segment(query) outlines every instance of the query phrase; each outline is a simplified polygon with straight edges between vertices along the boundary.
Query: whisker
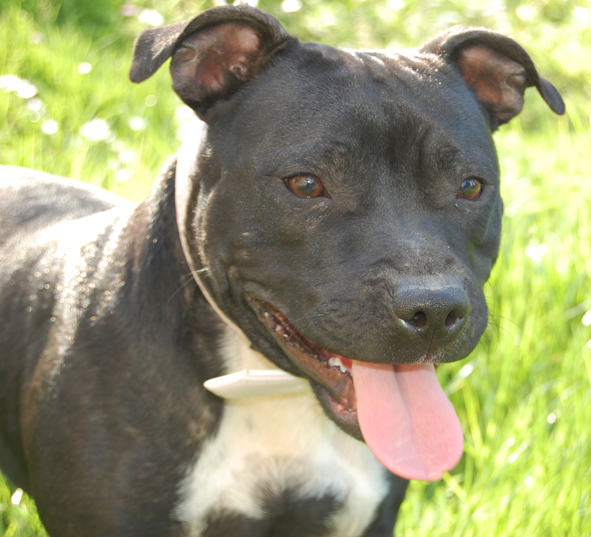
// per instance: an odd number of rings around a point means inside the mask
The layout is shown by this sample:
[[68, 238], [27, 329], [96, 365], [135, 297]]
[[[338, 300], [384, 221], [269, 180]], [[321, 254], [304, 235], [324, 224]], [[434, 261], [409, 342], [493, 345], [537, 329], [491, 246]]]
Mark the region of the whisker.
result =
[[170, 296], [167, 302], [170, 303], [171, 300], [185, 287], [190, 283], [193, 278], [193, 273], [189, 273], [181, 277], [182, 282], [178, 289]]

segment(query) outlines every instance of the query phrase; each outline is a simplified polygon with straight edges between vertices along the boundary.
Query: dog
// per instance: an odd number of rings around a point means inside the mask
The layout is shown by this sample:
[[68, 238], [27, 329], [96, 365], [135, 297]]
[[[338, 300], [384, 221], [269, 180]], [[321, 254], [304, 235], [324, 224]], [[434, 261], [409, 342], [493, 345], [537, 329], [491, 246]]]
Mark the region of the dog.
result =
[[409, 479], [437, 480], [460, 460], [464, 443], [458, 418], [435, 377], [435, 365], [462, 359], [472, 351], [487, 325], [488, 312], [482, 289], [498, 256], [502, 213], [498, 162], [491, 134], [521, 111], [525, 88], [534, 86], [554, 113], [564, 114], [564, 103], [554, 86], [539, 75], [529, 55], [513, 39], [483, 28], [453, 27], [414, 51], [349, 51], [300, 41], [288, 35], [278, 21], [255, 8], [243, 5], [212, 8], [189, 21], [145, 31], [137, 38], [129, 78], [139, 84], [170, 58], [173, 89], [200, 119], [145, 201], [136, 206], [97, 188], [34, 171], [3, 166], [0, 181], [0, 464], [5, 475], [35, 498], [40, 517], [50, 536], [390, 537]]

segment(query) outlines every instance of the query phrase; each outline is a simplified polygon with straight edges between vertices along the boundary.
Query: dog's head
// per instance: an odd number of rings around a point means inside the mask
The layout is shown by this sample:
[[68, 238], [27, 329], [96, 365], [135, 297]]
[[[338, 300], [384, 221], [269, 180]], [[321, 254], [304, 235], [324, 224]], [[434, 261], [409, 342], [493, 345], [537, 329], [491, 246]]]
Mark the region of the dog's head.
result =
[[[212, 305], [247, 336], [252, 345], [280, 367], [308, 379], [330, 419], [359, 439], [362, 433], [380, 460], [402, 476], [431, 478], [438, 475], [436, 444], [456, 462], [462, 433], [434, 376], [433, 364], [462, 359], [472, 351], [487, 325], [487, 308], [482, 289], [498, 254], [502, 212], [498, 164], [491, 133], [521, 111], [525, 89], [534, 85], [553, 111], [563, 113], [564, 105], [554, 86], [539, 76], [529, 55], [514, 40], [490, 30], [454, 27], [415, 51], [344, 51], [291, 38], [274, 18], [246, 5], [211, 9], [190, 21], [145, 32], [137, 39], [130, 78], [137, 83], [150, 77], [169, 56], [174, 89], [205, 123], [201, 139], [193, 141], [194, 154], [176, 189], [182, 189], [179, 228], [189, 262]], [[400, 462], [411, 451], [421, 452], [412, 461]], [[401, 445], [393, 455], [392, 443]]]

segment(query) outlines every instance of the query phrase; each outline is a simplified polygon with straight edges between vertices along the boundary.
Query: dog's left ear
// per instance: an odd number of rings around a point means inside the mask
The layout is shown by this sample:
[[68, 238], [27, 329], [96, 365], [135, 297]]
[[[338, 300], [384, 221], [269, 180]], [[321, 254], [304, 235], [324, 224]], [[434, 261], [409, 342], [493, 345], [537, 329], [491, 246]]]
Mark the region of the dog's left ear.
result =
[[549, 107], [557, 114], [563, 114], [565, 110], [564, 102], [555, 87], [548, 81], [539, 75], [529, 54], [514, 40], [502, 34], [487, 29], [456, 26], [437, 36], [421, 48], [419, 52], [436, 54], [457, 65], [466, 84], [472, 89], [480, 103], [489, 114], [491, 119], [491, 126], [494, 131], [498, 126], [507, 122], [522, 110], [525, 88], [535, 86]]
[[164, 27], [146, 30], [136, 39], [129, 79], [138, 84], [150, 77], [168, 58], [172, 57], [171, 68], [174, 89], [184, 102], [192, 108], [203, 118], [210, 107], [218, 100], [229, 97], [245, 82], [257, 75], [275, 53], [287, 40], [291, 39], [277, 20], [255, 8], [245, 5], [215, 7], [188, 21]]

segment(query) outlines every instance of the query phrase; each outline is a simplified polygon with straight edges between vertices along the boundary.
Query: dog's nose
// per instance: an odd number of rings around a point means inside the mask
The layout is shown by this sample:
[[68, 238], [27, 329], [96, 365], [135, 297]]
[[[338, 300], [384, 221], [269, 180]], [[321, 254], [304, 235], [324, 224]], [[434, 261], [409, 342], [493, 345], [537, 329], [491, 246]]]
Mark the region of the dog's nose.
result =
[[393, 311], [398, 319], [398, 330], [401, 335], [414, 340], [417, 336], [423, 339], [429, 339], [434, 345], [445, 339], [449, 340], [454, 338], [465, 324], [469, 311], [469, 304], [467, 295], [461, 283], [438, 282], [429, 282], [429, 285], [409, 284], [400, 285], [393, 298]]

